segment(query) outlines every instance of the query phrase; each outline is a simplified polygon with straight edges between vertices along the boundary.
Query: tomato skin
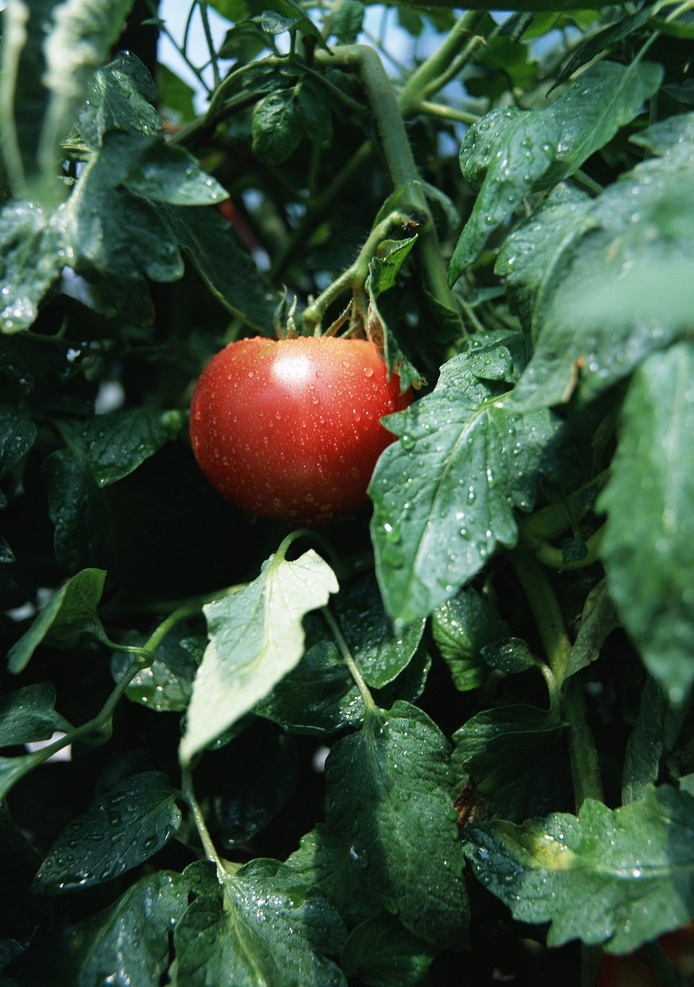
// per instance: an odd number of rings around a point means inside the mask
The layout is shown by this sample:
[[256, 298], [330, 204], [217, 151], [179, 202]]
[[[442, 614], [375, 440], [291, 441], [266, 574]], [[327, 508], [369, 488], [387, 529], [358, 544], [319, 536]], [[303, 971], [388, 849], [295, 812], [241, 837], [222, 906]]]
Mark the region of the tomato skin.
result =
[[650, 966], [636, 954], [617, 955], [613, 954], [603, 954], [594, 987], [658, 987], [658, 983], [654, 973]]
[[229, 344], [210, 361], [195, 386], [191, 402], [190, 433], [194, 454], [205, 476], [222, 495], [246, 511], [262, 517], [323, 523], [366, 502], [367, 487], [378, 456], [395, 438], [380, 423], [381, 417], [409, 406], [412, 392], [400, 395], [400, 381], [396, 374], [387, 380], [386, 367], [376, 345], [367, 340], [330, 337], [300, 337], [281, 340], [253, 337]]

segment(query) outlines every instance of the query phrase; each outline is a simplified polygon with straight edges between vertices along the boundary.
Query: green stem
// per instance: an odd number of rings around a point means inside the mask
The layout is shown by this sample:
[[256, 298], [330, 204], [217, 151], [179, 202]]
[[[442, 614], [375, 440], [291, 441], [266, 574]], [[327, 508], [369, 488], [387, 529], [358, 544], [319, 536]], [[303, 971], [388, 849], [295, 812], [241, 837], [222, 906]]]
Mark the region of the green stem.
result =
[[560, 688], [564, 683], [571, 650], [571, 644], [554, 590], [544, 570], [540, 565], [532, 552], [520, 544], [516, 549], [509, 553], [509, 558], [528, 600], [552, 672]]
[[337, 622], [328, 607], [323, 607], [321, 611], [331, 631], [339, 651], [353, 678], [361, 696], [367, 715], [376, 711], [377, 706], [358, 666], [352, 655], [348, 645]]
[[[434, 224], [405, 127], [401, 108], [390, 81], [376, 52], [371, 48], [361, 45], [334, 48], [330, 58], [330, 65], [341, 65], [358, 73], [365, 91], [379, 131], [383, 151], [394, 188], [407, 188], [405, 207], [409, 204], [422, 220], [416, 247], [428, 292], [443, 308], [456, 312], [458, 307], [447, 281], [447, 272], [442, 258]], [[316, 60], [327, 63], [329, 57], [323, 52], [316, 52]]]
[[563, 713], [569, 725], [569, 754], [576, 807], [578, 810], [586, 798], [592, 798], [600, 801], [604, 799], [601, 780], [599, 760], [592, 731], [588, 723], [584, 689], [580, 677], [576, 675], [566, 681], [563, 698]]
[[363, 285], [368, 275], [369, 265], [379, 246], [391, 233], [396, 226], [404, 229], [415, 224], [410, 216], [397, 211], [390, 214], [373, 228], [354, 262], [327, 287], [302, 313], [302, 321], [305, 327], [315, 331], [319, 326], [328, 307], [346, 290], [356, 290]]
[[198, 0], [198, 4], [200, 12], [203, 29], [210, 57], [210, 62], [212, 66], [214, 83], [215, 90], [219, 85], [221, 80], [220, 77], [216, 53], [212, 37], [210, 26], [206, 0]]
[[547, 567], [561, 571], [572, 571], [590, 566], [597, 561], [600, 555], [600, 549], [604, 532], [604, 525], [585, 541], [586, 555], [582, 558], [575, 561], [564, 562], [562, 550], [544, 542], [540, 543], [537, 547], [535, 553], [538, 560]]
[[571, 644], [554, 590], [545, 571], [530, 550], [522, 544], [508, 555], [526, 595], [543, 644], [550, 668], [562, 693], [562, 713], [569, 725], [569, 752], [575, 801], [577, 810], [587, 796], [602, 800], [602, 789], [597, 751], [587, 719], [584, 693], [579, 676], [566, 677], [571, 651]]
[[422, 101], [427, 99], [458, 74], [480, 45], [484, 43], [484, 39], [474, 33], [485, 16], [485, 12], [467, 11], [459, 19], [442, 44], [412, 75], [400, 94], [399, 102], [401, 114], [406, 117], [418, 111]]
[[215, 866], [218, 879], [222, 885], [229, 872], [224, 862], [217, 852], [211, 837], [203, 814], [194, 792], [192, 780], [192, 771], [190, 766], [182, 767], [182, 790], [183, 796], [191, 812], [205, 855]]
[[556, 538], [569, 528], [574, 527], [592, 507], [598, 494], [609, 478], [609, 471], [605, 470], [559, 502], [547, 506], [522, 519], [520, 523], [521, 531], [524, 542], [533, 547]]

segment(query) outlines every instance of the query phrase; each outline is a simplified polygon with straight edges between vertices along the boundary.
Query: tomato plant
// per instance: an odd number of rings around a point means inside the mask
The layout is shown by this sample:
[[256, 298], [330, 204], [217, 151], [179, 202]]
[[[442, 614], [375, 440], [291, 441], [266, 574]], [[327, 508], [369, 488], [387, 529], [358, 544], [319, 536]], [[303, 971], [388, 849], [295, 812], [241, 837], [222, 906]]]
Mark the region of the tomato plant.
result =
[[367, 340], [328, 336], [287, 338], [276, 342], [260, 336], [231, 343], [212, 359], [197, 382], [191, 402], [191, 441], [197, 461], [214, 486], [226, 497], [249, 512], [266, 517], [325, 522], [366, 502], [368, 483], [379, 455], [393, 438], [380, 423], [382, 418], [409, 405], [411, 394], [401, 395], [398, 375], [387, 378], [387, 369], [374, 343]]
[[111, 0], [9, 0], [0, 6], [0, 557], [0, 987], [164, 987], [430, 987], [507, 982], [588, 987], [626, 963], [669, 987], [692, 978], [680, 933], [694, 914], [694, 596], [692, 592], [694, 380], [694, 30], [692, 0], [630, 0], [622, 5], [540, 0], [370, 4], [361, 0]]

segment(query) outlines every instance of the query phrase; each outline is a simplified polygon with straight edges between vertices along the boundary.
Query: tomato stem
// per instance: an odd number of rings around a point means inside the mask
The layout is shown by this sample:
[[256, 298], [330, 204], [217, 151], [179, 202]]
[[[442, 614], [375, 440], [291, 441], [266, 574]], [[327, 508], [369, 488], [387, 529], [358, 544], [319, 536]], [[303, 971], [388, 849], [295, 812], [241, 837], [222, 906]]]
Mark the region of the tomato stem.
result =
[[[412, 217], [400, 211], [394, 211], [374, 226], [354, 262], [341, 274], [314, 300], [305, 308], [301, 318], [304, 328], [315, 331], [320, 324], [328, 308], [344, 291], [351, 290], [355, 295], [361, 291], [368, 275], [369, 265], [379, 246], [393, 231], [397, 227], [406, 230], [416, 224]], [[364, 323], [367, 313], [362, 312]]]

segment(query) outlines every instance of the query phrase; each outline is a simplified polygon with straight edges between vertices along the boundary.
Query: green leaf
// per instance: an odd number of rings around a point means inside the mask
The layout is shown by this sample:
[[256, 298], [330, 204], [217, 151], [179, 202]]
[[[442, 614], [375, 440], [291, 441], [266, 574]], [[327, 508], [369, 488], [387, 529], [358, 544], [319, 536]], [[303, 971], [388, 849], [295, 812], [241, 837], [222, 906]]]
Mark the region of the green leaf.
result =
[[323, 640], [322, 635], [312, 644], [311, 623], [307, 621], [308, 637], [306, 650], [298, 665], [278, 682], [266, 697], [254, 706], [254, 712], [273, 721], [289, 731], [319, 736], [330, 735], [349, 726], [358, 726], [363, 720], [364, 706], [353, 679], [334, 642]]
[[551, 923], [547, 937], [548, 946], [555, 947], [577, 938], [588, 944], [601, 944], [609, 952], [630, 952], [668, 930], [683, 926], [694, 912], [694, 798], [669, 786], [649, 790], [647, 798], [613, 810], [590, 798], [584, 802], [578, 816], [555, 812], [543, 819], [532, 819], [520, 826], [502, 820], [470, 825], [464, 831], [466, 841], [465, 852], [478, 879], [510, 908], [516, 920], [533, 923]]
[[172, 987], [205, 987], [232, 983], [236, 987], [255, 987], [259, 984], [271, 984], [275, 987], [347, 987], [342, 973], [326, 955], [337, 953], [344, 939], [344, 930], [336, 912], [320, 893], [304, 885], [291, 870], [274, 861], [259, 858], [246, 865], [233, 876], [224, 877], [223, 891], [214, 888], [208, 877], [207, 892], [196, 898], [174, 930], [175, 960], [170, 971]]
[[48, 218], [35, 202], [17, 201], [6, 206], [0, 213], [0, 280], [4, 284], [0, 306], [0, 330], [8, 334], [29, 328], [37, 318], [40, 303], [48, 291], [57, 281], [68, 259], [62, 231], [55, 216]]
[[376, 896], [372, 895], [363, 880], [362, 868], [354, 866], [354, 857], [346, 849], [342, 834], [334, 831], [324, 823], [319, 823], [301, 838], [300, 845], [287, 859], [286, 864], [307, 885], [316, 887], [327, 897], [350, 926], [380, 911]]
[[626, 13], [623, 17], [594, 34], [581, 44], [561, 70], [553, 86], [559, 86], [580, 68], [614, 45], [618, 44], [645, 24], [654, 15], [654, 8], [660, 5], [658, 0], [646, 0], [639, 9], [630, 13]]
[[524, 223], [510, 233], [500, 248], [495, 266], [495, 273], [504, 278], [509, 306], [519, 318], [525, 329], [530, 330], [535, 322], [539, 322], [538, 310], [542, 307], [544, 293], [553, 289], [555, 281], [562, 270], [561, 265], [570, 245], [596, 225], [590, 214], [591, 200], [588, 195], [561, 182], [550, 194], [538, 210], [532, 214], [532, 222]]
[[533, 187], [551, 186], [575, 173], [587, 158], [611, 139], [620, 127], [639, 113], [645, 100], [655, 92], [662, 78], [661, 66], [638, 61], [627, 67], [609, 62], [600, 62], [584, 72], [570, 89], [549, 106], [540, 110], [523, 111], [514, 107], [494, 109], [469, 129], [461, 145], [460, 162], [463, 173], [472, 186], [480, 189], [473, 210], [455, 249], [450, 266], [450, 280], [453, 284], [481, 252], [488, 238], [518, 207]]
[[360, 873], [369, 893], [387, 910], [397, 915], [405, 927], [434, 945], [463, 949], [467, 934], [467, 908], [455, 814], [450, 794], [449, 747], [445, 737], [423, 711], [406, 703], [397, 701], [389, 712], [377, 709], [370, 711], [361, 730], [336, 742], [326, 762], [326, 823], [343, 838], [345, 854]]
[[108, 531], [108, 519], [102, 495], [94, 479], [88, 458], [80, 449], [73, 446], [50, 454], [43, 463], [43, 473], [48, 491], [50, 520], [55, 524], [54, 548], [57, 559], [69, 569], [87, 567], [95, 556]]
[[175, 439], [183, 426], [183, 415], [176, 411], [161, 412], [143, 408], [117, 411], [87, 419], [83, 426], [81, 438], [85, 444], [88, 459], [98, 487], [103, 488], [122, 479], [131, 473], [168, 441]]
[[523, 704], [513, 704], [483, 711], [470, 718], [453, 736], [455, 746], [452, 762], [462, 776], [466, 775], [474, 783], [477, 793], [486, 800], [488, 813], [514, 821], [522, 821], [532, 814], [544, 811], [561, 802], [570, 794], [568, 780], [569, 766], [562, 739], [566, 725], [557, 721], [550, 711]]
[[649, 787], [656, 784], [659, 778], [663, 758], [671, 752], [681, 730], [686, 711], [682, 706], [673, 708], [661, 686], [650, 675], [643, 688], [638, 716], [627, 744], [622, 775], [622, 799], [625, 804], [647, 797]]
[[613, 600], [610, 595], [607, 580], [601, 580], [589, 593], [583, 608], [578, 632], [572, 646], [565, 677], [571, 676], [598, 659], [605, 640], [612, 630], [620, 626]]
[[185, 878], [174, 872], [162, 870], [140, 879], [108, 908], [78, 923], [55, 928], [37, 935], [28, 949], [7, 971], [18, 987], [24, 987], [44, 983], [57, 987], [107, 983], [108, 977], [117, 976], [111, 983], [136, 984], [140, 987], [158, 987], [168, 967], [171, 931], [181, 919], [187, 907], [188, 886]]
[[69, 823], [55, 841], [34, 879], [34, 890], [39, 893], [54, 894], [66, 892], [108, 881], [148, 860], [169, 841], [180, 825], [181, 814], [175, 803], [177, 792], [171, 788], [165, 775], [151, 771], [132, 776], [97, 800], [86, 814]]
[[214, 760], [216, 770], [214, 779], [205, 783], [205, 793], [211, 808], [212, 830], [216, 840], [226, 847], [236, 847], [247, 843], [267, 826], [282, 811], [296, 791], [300, 764], [295, 738], [277, 730], [274, 726], [261, 720], [255, 722], [216, 754]]
[[416, 621], [401, 634], [396, 634], [391, 621], [383, 607], [375, 577], [370, 573], [349, 582], [335, 599], [333, 608], [349, 648], [367, 684], [377, 690], [391, 682], [405, 669], [419, 647], [424, 629], [424, 620]]
[[101, 640], [106, 640], [106, 635], [96, 609], [102, 596], [106, 575], [105, 570], [91, 568], [83, 570], [72, 577], [59, 589], [39, 614], [24, 635], [13, 645], [8, 653], [8, 669], [16, 674], [25, 668], [37, 647], [44, 641], [54, 647], [65, 648], [72, 647], [83, 633], [91, 633]]
[[152, 137], [161, 130], [161, 120], [152, 103], [157, 98], [157, 90], [147, 69], [134, 53], [127, 51], [117, 52], [113, 60], [96, 71], [88, 83], [86, 98], [78, 114], [77, 127], [79, 141], [95, 151], [102, 145], [107, 132], [117, 130], [144, 138]]
[[324, 85], [311, 76], [306, 75], [297, 83], [296, 90], [297, 109], [299, 114], [304, 135], [324, 149], [331, 145], [333, 138], [332, 109], [330, 97]]
[[[485, 341], [445, 363], [435, 390], [387, 422], [400, 441], [389, 446], [378, 461], [369, 489], [375, 507], [371, 525], [379, 582], [387, 611], [405, 624], [429, 614], [483, 568], [498, 545], [513, 547], [518, 537], [514, 508], [529, 510], [533, 503], [541, 464], [558, 426], [547, 412], [519, 414], [513, 410], [511, 384], [523, 362], [525, 341], [520, 333], [505, 333], [485, 346]], [[417, 476], [416, 498], [412, 484]]]
[[178, 206], [204, 206], [220, 202], [228, 197], [226, 190], [200, 167], [196, 159], [184, 149], [157, 140], [144, 143], [141, 153], [130, 169], [124, 183], [131, 192], [155, 202], [164, 202]]
[[117, 131], [105, 133], [102, 147], [88, 162], [76, 188], [66, 205], [65, 223], [66, 237], [74, 255], [73, 268], [88, 279], [96, 280], [102, 288], [108, 282], [115, 282], [120, 292], [125, 293], [129, 284], [146, 278], [166, 282], [179, 278], [183, 272], [183, 264], [178, 248], [160, 211], [144, 198], [133, 195], [124, 188], [135, 162], [143, 151], [143, 144], [139, 136]]
[[694, 532], [694, 472], [691, 468], [689, 450], [694, 421], [694, 393], [691, 384], [694, 367], [694, 344], [684, 341], [663, 352], [653, 354], [636, 370], [625, 401], [620, 438], [611, 477], [598, 504], [609, 514], [601, 550], [609, 582], [610, 591], [625, 626], [652, 675], [661, 683], [674, 703], [683, 700], [694, 682], [694, 667], [691, 650], [691, 630], [694, 619], [694, 598], [691, 592], [691, 565], [689, 545]]
[[217, 300], [230, 312], [249, 326], [266, 335], [273, 322], [274, 311], [279, 297], [262, 278], [255, 264], [246, 251], [242, 249], [229, 227], [229, 223], [213, 209], [190, 207], [183, 208], [162, 207], [179, 244]]
[[[355, 682], [327, 628], [324, 619], [308, 616], [304, 623], [306, 634], [306, 651], [298, 665], [276, 685], [267, 697], [254, 707], [254, 712], [273, 721], [289, 731], [320, 736], [333, 734], [347, 727], [361, 725], [365, 714], [364, 703]], [[373, 576], [369, 574], [349, 582], [333, 600], [331, 606], [353, 657], [366, 681], [375, 691], [375, 699], [382, 705], [390, 705], [395, 699], [416, 700], [423, 691], [430, 664], [427, 654], [419, 647], [424, 626], [424, 621], [415, 622], [401, 634], [397, 634], [384, 611]]]
[[306, 613], [326, 604], [331, 593], [337, 592], [338, 585], [332, 570], [312, 549], [293, 562], [274, 556], [264, 565], [261, 575], [239, 592], [204, 607], [210, 640], [194, 683], [185, 732], [179, 751], [183, 762], [187, 762], [269, 693], [273, 686], [298, 664], [304, 650], [304, 633], [301, 622]]
[[337, 44], [355, 44], [361, 31], [365, 12], [365, 5], [359, 0], [345, 0], [334, 9], [333, 16], [331, 20], [331, 31], [335, 38]]
[[56, 692], [54, 686], [48, 682], [25, 686], [0, 698], [0, 747], [20, 745], [35, 741], [41, 741], [49, 739], [55, 731], [66, 731], [70, 729], [70, 725], [55, 709]]
[[[533, 356], [517, 389], [516, 402], [527, 409], [567, 401], [577, 387], [586, 401], [625, 377], [650, 353], [664, 347], [689, 327], [694, 296], [693, 235], [686, 218], [694, 207], [694, 183], [691, 178], [694, 149], [691, 114], [646, 133], [638, 139], [661, 155], [642, 162], [605, 191], [583, 214], [573, 213], [578, 226], [571, 232], [571, 215], [564, 216], [565, 239], [558, 235], [549, 252], [540, 246], [539, 264], [544, 261], [547, 276], [543, 279], [538, 266], [522, 264], [518, 273], [532, 293], [535, 289], [525, 272], [537, 271], [532, 330], [536, 340]], [[529, 252], [546, 234], [550, 214], [533, 235], [532, 219], [517, 247]]]
[[[178, 626], [159, 643], [153, 660], [130, 679], [126, 694], [129, 699], [157, 712], [181, 712], [187, 708], [192, 691], [192, 684], [202, 658], [206, 638], [181, 638], [182, 626]], [[112, 675], [117, 682], [132, 667], [132, 655], [114, 652], [111, 662]], [[146, 643], [145, 635], [138, 635], [136, 643], [142, 646]]]
[[279, 90], [268, 95], [258, 104], [253, 115], [252, 128], [252, 152], [264, 163], [272, 166], [281, 164], [288, 159], [297, 147], [303, 135], [303, 116], [298, 106], [296, 88]]
[[40, 194], [51, 200], [55, 198], [55, 170], [59, 160], [59, 143], [66, 137], [93, 73], [103, 62], [121, 31], [133, 0], [118, 0], [105, 6], [97, 0], [45, 0], [29, 5], [20, 0], [16, 0], [10, 7], [3, 54], [2, 131], [6, 135], [5, 158], [15, 191], [21, 195], [39, 180]]
[[396, 982], [399, 987], [420, 987], [435, 954], [435, 950], [416, 936], [406, 930], [394, 916], [383, 912], [364, 921], [351, 931], [341, 953], [341, 965], [346, 975], [369, 987], [392, 987]]
[[454, 597], [436, 609], [432, 616], [432, 632], [437, 645], [451, 673], [456, 688], [461, 691], [468, 691], [479, 687], [487, 676], [487, 668], [482, 656], [482, 648], [509, 635], [508, 627], [488, 599], [472, 587], [462, 590]]
[[9, 406], [0, 406], [0, 477], [4, 474], [23, 458], [32, 446], [36, 438], [37, 428], [34, 422], [22, 411]]

